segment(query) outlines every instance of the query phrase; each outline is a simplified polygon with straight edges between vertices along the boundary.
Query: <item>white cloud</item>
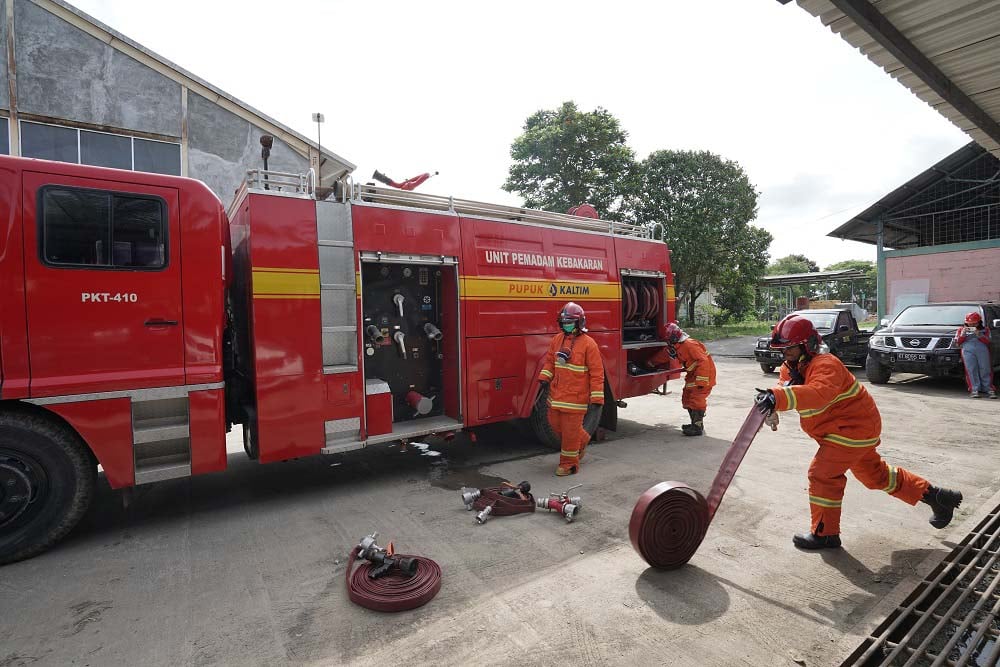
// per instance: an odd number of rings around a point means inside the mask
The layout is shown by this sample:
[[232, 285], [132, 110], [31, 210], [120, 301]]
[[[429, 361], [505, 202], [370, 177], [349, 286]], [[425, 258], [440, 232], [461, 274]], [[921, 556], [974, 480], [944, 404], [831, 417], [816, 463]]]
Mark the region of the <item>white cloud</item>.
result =
[[359, 166], [355, 176], [365, 181], [376, 168], [399, 180], [430, 169], [442, 172], [422, 190], [502, 203], [520, 202], [500, 189], [510, 164], [509, 148], [529, 114], [574, 99], [584, 110], [602, 106], [619, 118], [640, 158], [658, 149], [707, 149], [740, 163], [762, 193], [759, 224], [774, 233], [773, 258], [799, 251], [823, 265], [844, 259], [874, 259], [874, 247], [829, 239], [824, 235], [865, 207], [968, 141], [967, 137], [799, 7], [766, 0], [704, 0], [700, 2], [572, 1], [481, 3], [463, 1], [350, 3], [339, 0], [216, 2], [176, 0], [168, 6], [124, 0], [77, 0], [76, 7], [265, 113], [313, 138], [312, 111], [324, 112], [323, 144]]

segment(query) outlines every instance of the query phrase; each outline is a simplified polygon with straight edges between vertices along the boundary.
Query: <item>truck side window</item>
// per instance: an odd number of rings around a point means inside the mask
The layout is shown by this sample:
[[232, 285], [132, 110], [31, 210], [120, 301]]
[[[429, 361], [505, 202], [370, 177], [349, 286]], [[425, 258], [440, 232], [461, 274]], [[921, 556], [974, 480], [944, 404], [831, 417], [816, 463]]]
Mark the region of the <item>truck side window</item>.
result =
[[166, 206], [161, 198], [95, 190], [49, 186], [42, 189], [39, 196], [40, 240], [40, 255], [46, 264], [69, 267], [74, 266], [114, 269], [156, 270], [166, 267]]

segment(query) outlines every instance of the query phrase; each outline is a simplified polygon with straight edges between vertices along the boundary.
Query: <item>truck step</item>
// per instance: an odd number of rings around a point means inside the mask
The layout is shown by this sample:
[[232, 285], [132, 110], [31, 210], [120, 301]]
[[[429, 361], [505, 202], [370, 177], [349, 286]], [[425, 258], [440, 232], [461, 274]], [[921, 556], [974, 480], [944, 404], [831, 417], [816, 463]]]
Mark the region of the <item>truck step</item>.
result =
[[142, 461], [137, 467], [135, 473], [135, 484], [138, 485], [171, 479], [191, 476], [191, 467], [190, 462], [180, 455], [171, 455]]

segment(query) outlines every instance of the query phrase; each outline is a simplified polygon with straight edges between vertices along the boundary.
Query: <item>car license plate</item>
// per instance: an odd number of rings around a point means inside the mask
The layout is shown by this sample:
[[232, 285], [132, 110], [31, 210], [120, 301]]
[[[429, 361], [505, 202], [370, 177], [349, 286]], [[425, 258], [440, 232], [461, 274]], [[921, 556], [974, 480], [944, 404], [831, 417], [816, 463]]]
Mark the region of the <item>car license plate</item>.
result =
[[771, 359], [782, 360], [783, 358], [783, 354], [779, 352], [771, 352], [769, 355]]
[[922, 353], [897, 353], [896, 358], [901, 361], [926, 361], [926, 354]]

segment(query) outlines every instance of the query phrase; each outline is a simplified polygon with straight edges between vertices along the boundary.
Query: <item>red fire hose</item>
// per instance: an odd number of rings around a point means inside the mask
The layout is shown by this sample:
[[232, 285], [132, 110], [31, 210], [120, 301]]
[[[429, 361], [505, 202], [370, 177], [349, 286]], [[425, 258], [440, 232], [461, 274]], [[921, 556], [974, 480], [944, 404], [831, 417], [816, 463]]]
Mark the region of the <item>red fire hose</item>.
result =
[[642, 494], [634, 507], [629, 524], [629, 534], [632, 545], [642, 558], [653, 567], [664, 569], [674, 569], [686, 563], [698, 549], [729, 485], [753, 440], [763, 423], [764, 416], [756, 408], [752, 408], [727, 453], [714, 480], [707, 499], [683, 482], [662, 482], [652, 487]]
[[394, 612], [412, 609], [426, 604], [437, 594], [441, 586], [441, 571], [439, 565], [431, 559], [418, 556], [407, 556], [418, 561], [416, 573], [411, 577], [397, 570], [391, 570], [381, 577], [373, 579], [367, 575], [372, 566], [368, 561], [355, 569], [354, 564], [357, 557], [357, 549], [352, 549], [345, 576], [350, 600], [356, 604], [376, 611]]
[[520, 513], [534, 512], [536, 505], [535, 500], [531, 493], [524, 494], [526, 498], [514, 498], [501, 495], [500, 490], [506, 487], [492, 487], [482, 489], [479, 497], [473, 502], [473, 509], [479, 511], [483, 510], [488, 506], [492, 506], [491, 516], [508, 516]]

